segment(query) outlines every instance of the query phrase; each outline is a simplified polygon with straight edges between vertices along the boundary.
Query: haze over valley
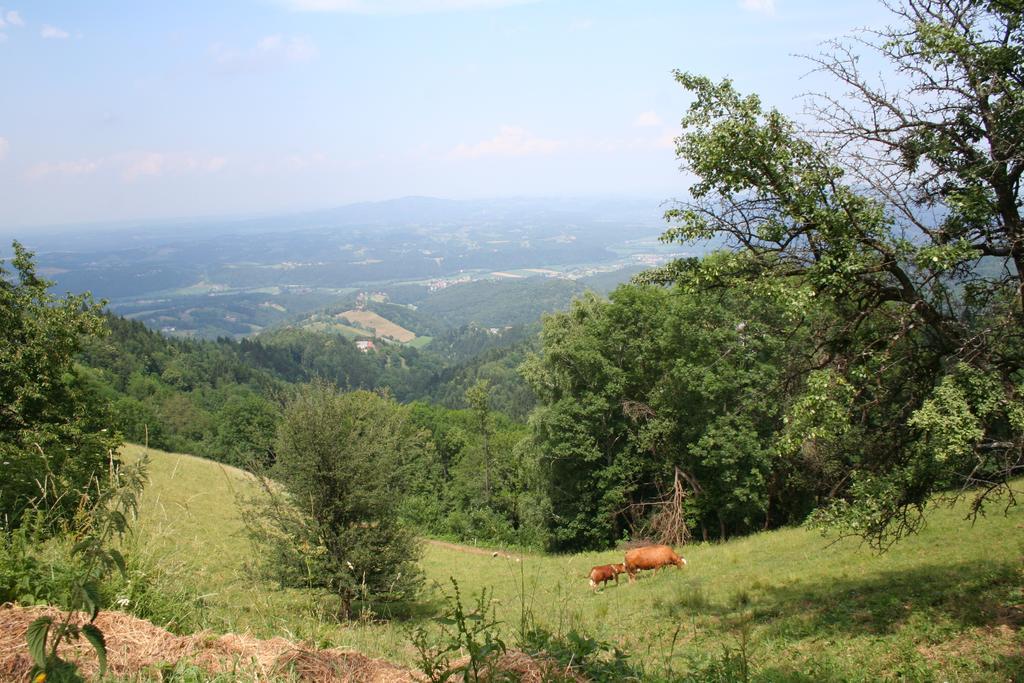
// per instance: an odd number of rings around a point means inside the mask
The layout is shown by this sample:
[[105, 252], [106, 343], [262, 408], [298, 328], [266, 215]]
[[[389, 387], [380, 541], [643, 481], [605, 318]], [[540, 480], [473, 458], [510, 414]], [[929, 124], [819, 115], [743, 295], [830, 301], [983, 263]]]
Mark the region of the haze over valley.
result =
[[[386, 294], [392, 303], [422, 306], [436, 292], [474, 302], [504, 282], [511, 298], [535, 285], [556, 293], [538, 304], [566, 308], [571, 297], [590, 287], [604, 293], [642, 270], [699, 250], [696, 246], [687, 251], [657, 241], [664, 223], [658, 201], [525, 199], [460, 201], [425, 198], [405, 198], [308, 213], [229, 220], [201, 220], [106, 227], [37, 229], [20, 239], [36, 253], [41, 274], [54, 281], [54, 291], [88, 291], [108, 301], [110, 310], [172, 335], [208, 338], [248, 336], [270, 326], [297, 321], [302, 314], [349, 299], [364, 290]], [[487, 320], [451, 318], [437, 321], [440, 327], [478, 322], [489, 327], [528, 322], [521, 313], [504, 320], [498, 311]], [[548, 311], [535, 307], [531, 320]]]

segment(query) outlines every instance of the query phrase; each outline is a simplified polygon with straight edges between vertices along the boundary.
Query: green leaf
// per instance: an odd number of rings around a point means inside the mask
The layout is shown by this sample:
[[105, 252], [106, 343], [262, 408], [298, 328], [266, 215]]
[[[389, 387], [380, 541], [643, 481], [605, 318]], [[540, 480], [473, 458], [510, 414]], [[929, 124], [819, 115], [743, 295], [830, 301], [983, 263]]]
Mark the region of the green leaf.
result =
[[127, 574], [126, 565], [123, 555], [116, 549], [109, 550], [109, 555], [113, 562], [117, 567], [120, 573], [125, 578]]
[[112, 524], [118, 533], [123, 533], [128, 527], [128, 521], [122, 513], [116, 510], [112, 510], [110, 513], [110, 517]]
[[95, 620], [99, 611], [100, 601], [99, 586], [95, 583], [91, 581], [82, 585], [82, 594], [86, 599], [90, 616], [90, 621]]
[[45, 668], [46, 662], [46, 648], [50, 628], [53, 622], [52, 617], [40, 617], [31, 623], [26, 632], [26, 639], [30, 655], [37, 666], [41, 668]]
[[71, 551], [71, 555], [77, 555], [82, 553], [88, 549], [92, 544], [93, 546], [94, 541], [91, 537], [87, 537], [74, 545]]
[[92, 644], [97, 653], [99, 662], [99, 676], [101, 679], [105, 672], [107, 665], [105, 639], [99, 628], [91, 623], [82, 627], [82, 633], [87, 640]]

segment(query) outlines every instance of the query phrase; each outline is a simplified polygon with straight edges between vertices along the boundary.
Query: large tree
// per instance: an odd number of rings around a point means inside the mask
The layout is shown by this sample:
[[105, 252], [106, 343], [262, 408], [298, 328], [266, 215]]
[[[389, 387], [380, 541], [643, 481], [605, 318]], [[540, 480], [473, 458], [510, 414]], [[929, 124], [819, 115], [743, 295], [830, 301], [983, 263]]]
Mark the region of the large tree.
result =
[[47, 511], [51, 524], [74, 515], [95, 477], [104, 472], [117, 440], [110, 427], [106, 408], [76, 370], [75, 359], [86, 337], [101, 335], [106, 329], [99, 307], [88, 294], [57, 297], [48, 291], [52, 283], [38, 276], [30, 253], [15, 241], [12, 273], [0, 261], [0, 528], [18, 527], [26, 511], [33, 508]]
[[[688, 201], [668, 211], [667, 241], [722, 238], [735, 252], [728, 263], [678, 263], [650, 276], [657, 281], [684, 279], [696, 289], [739, 280], [787, 296], [794, 310], [804, 306], [810, 314], [799, 320], [815, 341], [804, 356], [804, 391], [790, 404], [782, 456], [819, 468], [829, 487], [833, 503], [822, 515], [883, 545], [916, 527], [928, 498], [941, 487], [979, 487], [975, 507], [1024, 471], [1024, 311], [1024, 232], [1020, 217], [1020, 183], [1024, 165], [1024, 37], [1021, 0], [909, 0], [892, 8], [893, 26], [835, 43], [814, 63], [840, 87], [811, 99], [812, 120], [798, 124], [750, 95], [742, 95], [728, 82], [677, 72], [678, 83], [694, 94], [676, 149], [685, 169], [697, 176]], [[893, 67], [890, 82], [878, 80], [861, 70], [860, 51], [875, 51]]]

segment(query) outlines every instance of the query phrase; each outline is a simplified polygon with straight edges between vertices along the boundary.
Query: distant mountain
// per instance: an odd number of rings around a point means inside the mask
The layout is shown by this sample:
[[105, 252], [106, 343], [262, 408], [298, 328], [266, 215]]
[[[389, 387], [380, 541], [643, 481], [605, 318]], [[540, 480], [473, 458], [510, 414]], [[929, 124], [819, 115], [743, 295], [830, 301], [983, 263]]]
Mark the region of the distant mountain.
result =
[[648, 227], [648, 231], [661, 231], [663, 210], [660, 200], [560, 198], [521, 198], [461, 200], [411, 196], [374, 202], [360, 202], [327, 209], [255, 216], [182, 218], [175, 220], [83, 224], [24, 229], [0, 226], [0, 256], [9, 255], [10, 242], [15, 239], [40, 252], [85, 252], [106, 249], [142, 248], [220, 236], [330, 229], [349, 227], [410, 227], [491, 226], [515, 223], [531, 225], [620, 224]]

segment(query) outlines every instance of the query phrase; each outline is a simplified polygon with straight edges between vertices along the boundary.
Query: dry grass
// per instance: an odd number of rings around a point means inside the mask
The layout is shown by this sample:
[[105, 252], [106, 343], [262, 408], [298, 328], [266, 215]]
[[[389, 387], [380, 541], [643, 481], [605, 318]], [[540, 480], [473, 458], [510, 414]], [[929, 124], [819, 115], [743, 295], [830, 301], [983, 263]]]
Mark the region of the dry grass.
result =
[[[317, 650], [280, 638], [264, 640], [242, 635], [230, 634], [218, 636], [205, 632], [187, 636], [176, 636], [144, 620], [118, 612], [103, 611], [95, 622], [106, 639], [109, 675], [123, 678], [144, 676], [148, 672], [155, 674], [163, 666], [186, 661], [211, 674], [243, 671], [257, 680], [270, 680], [285, 677], [295, 677], [315, 683], [333, 681], [361, 681], [379, 683], [395, 683], [421, 680], [410, 670], [352, 652], [337, 649]], [[25, 633], [30, 623], [41, 616], [61, 617], [61, 613], [52, 608], [35, 607], [27, 608], [6, 605], [0, 608], [0, 681], [27, 680], [32, 664], [25, 647]], [[83, 674], [91, 678], [98, 674], [97, 658], [90, 645], [82, 641], [60, 646], [60, 657], [77, 664]], [[84, 623], [88, 615], [77, 613], [74, 618], [78, 624]]]
[[338, 314], [338, 317], [344, 319], [356, 325], [372, 330], [377, 337], [390, 338], [403, 343], [411, 342], [417, 337], [414, 333], [392, 322], [372, 311], [358, 310], [351, 310]]

